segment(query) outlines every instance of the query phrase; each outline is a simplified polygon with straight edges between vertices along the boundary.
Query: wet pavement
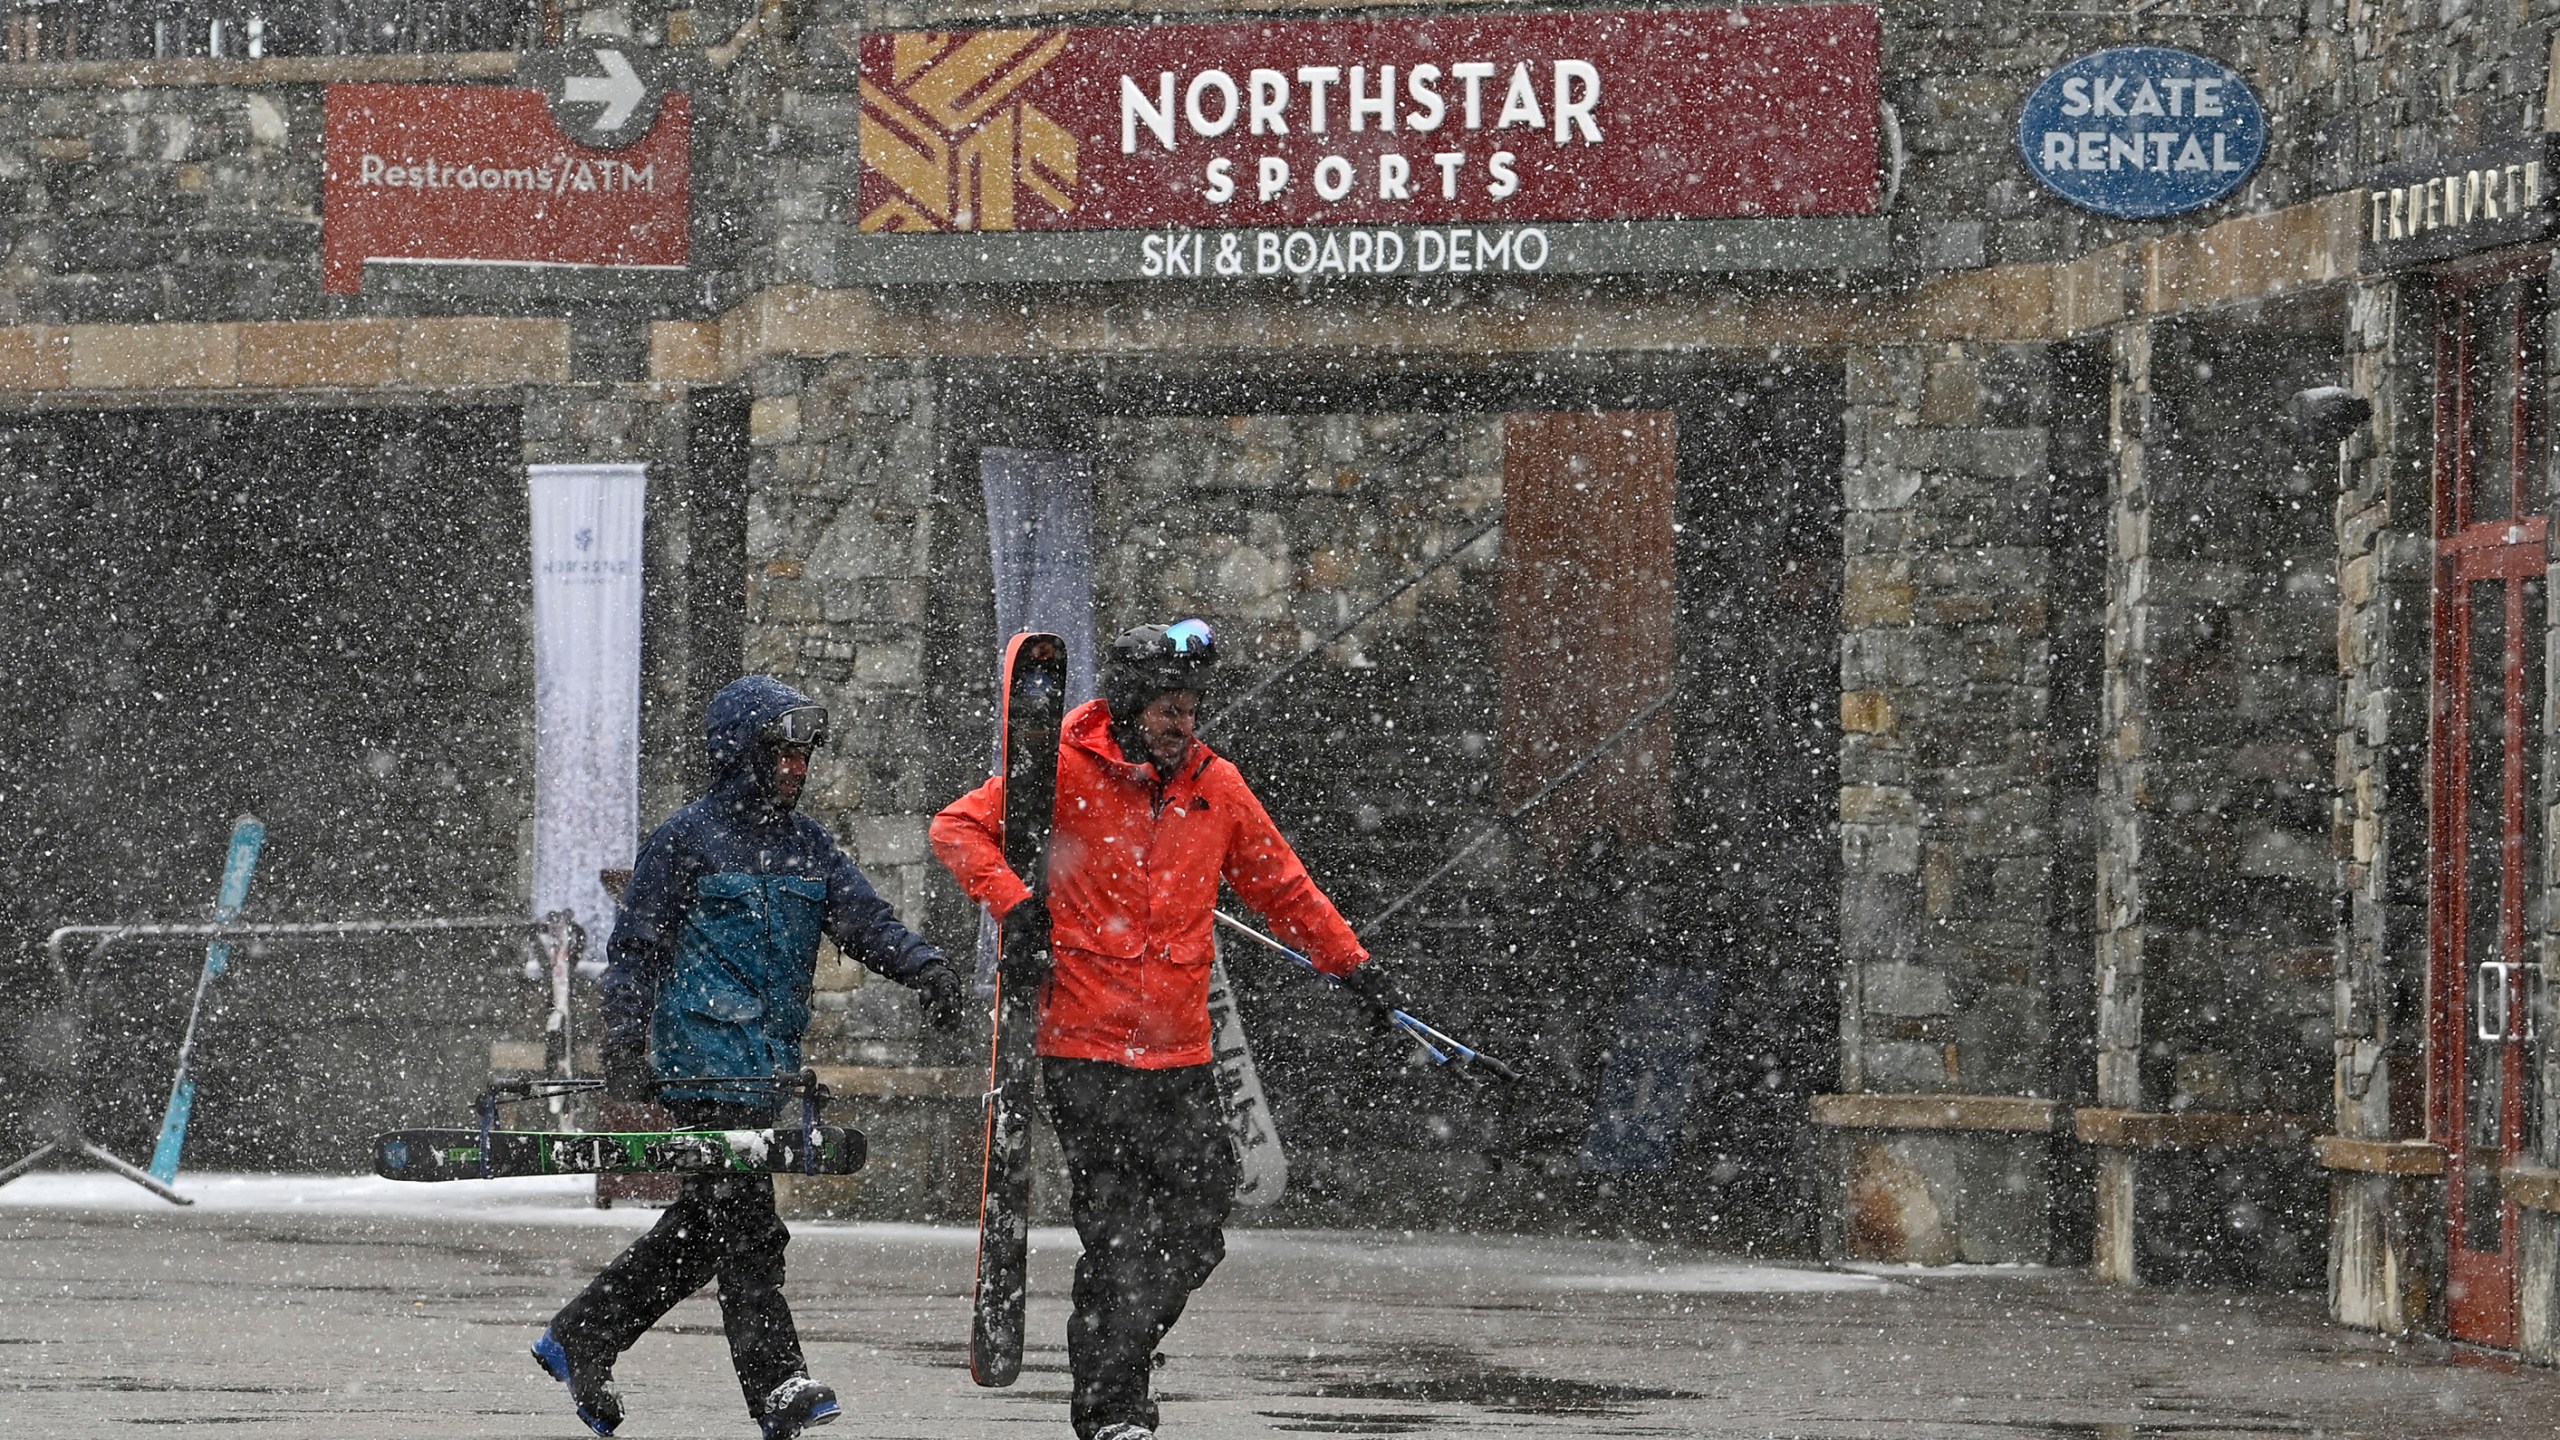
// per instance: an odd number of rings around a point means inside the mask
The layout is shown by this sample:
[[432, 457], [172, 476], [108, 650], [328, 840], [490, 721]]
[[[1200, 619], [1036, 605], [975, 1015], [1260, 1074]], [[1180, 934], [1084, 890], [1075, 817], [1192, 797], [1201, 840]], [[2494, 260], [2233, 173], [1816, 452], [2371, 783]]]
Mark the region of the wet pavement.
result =
[[[1257, 1436], [1744, 1436], [1840, 1440], [2135, 1440], [2139, 1438], [2560, 1436], [2560, 1374], [2434, 1345], [2396, 1344], [2325, 1324], [2319, 1298], [2110, 1290], [2071, 1273], [2029, 1269], [1839, 1271], [1574, 1240], [1238, 1230], [1227, 1261], [1170, 1340], [1158, 1383], [1169, 1440]], [[560, 1392], [524, 1355], [544, 1320], [652, 1214], [584, 1208], [569, 1181], [402, 1187], [372, 1180], [205, 1177], [184, 1182], [204, 1203], [180, 1211], [105, 1176], [59, 1174], [0, 1187], [0, 1435], [60, 1439], [165, 1435], [164, 1426], [218, 1426], [222, 1437], [581, 1437]], [[847, 1415], [827, 1437], [1067, 1437], [1062, 1339], [1073, 1236], [1045, 1230], [1035, 1236], [1033, 1342], [1020, 1383], [1000, 1392], [974, 1388], [963, 1365], [972, 1235], [953, 1228], [796, 1224], [789, 1283], [815, 1374], [843, 1394]], [[716, 1310], [706, 1296], [688, 1301], [620, 1363], [629, 1438], [755, 1436], [730, 1377]]]

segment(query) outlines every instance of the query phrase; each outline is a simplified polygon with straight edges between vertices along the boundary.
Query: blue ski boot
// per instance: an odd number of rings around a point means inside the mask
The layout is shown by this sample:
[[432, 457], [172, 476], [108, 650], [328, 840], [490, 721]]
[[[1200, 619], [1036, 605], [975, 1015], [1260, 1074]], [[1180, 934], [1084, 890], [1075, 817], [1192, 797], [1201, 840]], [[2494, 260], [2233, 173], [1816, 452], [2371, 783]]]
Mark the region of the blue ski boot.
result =
[[788, 1440], [808, 1428], [829, 1423], [840, 1417], [841, 1410], [833, 1389], [802, 1376], [793, 1376], [778, 1384], [764, 1399], [758, 1416], [764, 1440]]
[[624, 1417], [620, 1396], [611, 1383], [610, 1363], [573, 1355], [548, 1328], [532, 1347], [532, 1357], [548, 1375], [567, 1386], [578, 1417], [597, 1435], [612, 1437]]

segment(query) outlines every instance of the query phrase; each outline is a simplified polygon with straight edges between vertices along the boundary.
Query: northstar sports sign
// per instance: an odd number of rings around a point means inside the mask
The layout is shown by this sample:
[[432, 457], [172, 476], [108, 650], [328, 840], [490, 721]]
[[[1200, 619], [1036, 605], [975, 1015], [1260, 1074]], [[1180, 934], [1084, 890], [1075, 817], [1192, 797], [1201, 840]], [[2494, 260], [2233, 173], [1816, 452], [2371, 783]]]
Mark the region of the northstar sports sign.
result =
[[876, 280], [1333, 277], [1654, 269], [1823, 268], [1881, 260], [1879, 12], [1864, 5], [1801, 5], [1722, 10], [871, 34], [862, 41], [860, 232], [847, 257], [850, 273]]

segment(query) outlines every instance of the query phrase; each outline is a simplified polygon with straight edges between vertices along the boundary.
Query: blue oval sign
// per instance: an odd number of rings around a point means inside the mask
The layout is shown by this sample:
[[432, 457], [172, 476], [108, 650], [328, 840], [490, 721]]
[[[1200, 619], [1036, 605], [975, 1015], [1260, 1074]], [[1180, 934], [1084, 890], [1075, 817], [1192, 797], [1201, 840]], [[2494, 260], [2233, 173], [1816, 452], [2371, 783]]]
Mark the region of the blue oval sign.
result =
[[2126, 218], [2158, 218], [2192, 211], [2220, 199], [2244, 182], [2259, 164], [2267, 144], [2267, 116], [2257, 96], [2238, 74], [2210, 58], [2167, 47], [2139, 46], [2106, 50], [2080, 58], [2048, 74], [2030, 95], [2020, 114], [2016, 140], [2023, 159], [2039, 180], [2073, 205], [2102, 214]]

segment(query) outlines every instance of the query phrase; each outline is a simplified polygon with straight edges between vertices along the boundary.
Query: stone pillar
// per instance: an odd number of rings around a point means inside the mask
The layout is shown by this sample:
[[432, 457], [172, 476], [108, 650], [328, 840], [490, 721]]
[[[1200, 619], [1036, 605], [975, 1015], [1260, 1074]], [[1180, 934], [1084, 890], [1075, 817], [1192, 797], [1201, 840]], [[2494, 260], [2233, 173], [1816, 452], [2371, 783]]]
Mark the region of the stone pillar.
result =
[[[766, 360], [750, 373], [746, 665], [808, 692], [832, 711], [830, 744], [816, 766], [801, 808], [837, 836], [900, 917], [967, 964], [975, 932], [937, 932], [928, 925], [928, 820], [950, 796], [937, 790], [941, 746], [985, 743], [938, 717], [927, 695], [924, 656], [942, 454], [940, 389], [927, 366], [917, 362], [834, 357]], [[963, 1153], [975, 1144], [974, 1103], [984, 1078], [965, 1063], [983, 1051], [923, 1034], [911, 993], [822, 947], [807, 1058], [838, 1091], [861, 1097], [873, 1158], [862, 1176], [793, 1182], [782, 1200], [788, 1213], [957, 1217], [976, 1174]]]
[[2047, 1016], [2041, 974], [2051, 895], [2045, 516], [2050, 491], [2047, 356], [2039, 346], [1898, 344], [1851, 358], [1844, 430], [1846, 503], [1842, 667], [1842, 1094], [1818, 1099], [1835, 1188], [1823, 1235], [1828, 1253], [1932, 1263], [2044, 1260], [2048, 1241], [2050, 1100], [2045, 1097]]
[[[938, 467], [935, 388], [913, 363], [843, 359], [768, 362], [754, 377], [750, 430], [746, 665], [800, 688], [832, 710], [831, 740], [801, 807], [835, 833], [898, 914], [920, 924], [928, 864], [925, 825], [946, 796], [931, 795], [927, 775], [939, 731], [929, 724], [922, 660], [934, 513], [930, 503]], [[913, 1005], [901, 1003], [872, 1018], [878, 1026], [842, 1032], [848, 1062], [913, 1063]], [[821, 1012], [844, 1015], [847, 1003], [825, 997], [858, 987], [860, 968], [847, 963], [821, 975]], [[935, 937], [953, 947], [968, 937]]]
[[[2146, 323], [2119, 326], [2112, 335], [2111, 446], [2115, 459], [2109, 511], [2105, 667], [2099, 735], [2098, 868], [2097, 1103], [2106, 1109], [2141, 1110], [2140, 1063], [2142, 1037], [2142, 845], [2145, 838], [2145, 761], [2151, 747], [2149, 716], [2150, 513], [2145, 475], [2146, 441], [2150, 428], [2150, 329]], [[2126, 1284], [2135, 1280], [2134, 1225], [2135, 1157], [2128, 1148], [2103, 1151], [2098, 1168], [2093, 1265], [2100, 1276]]]
[[[2526, 1358], [2542, 1364], [2560, 1364], [2560, 1137], [2552, 1127], [2560, 1118], [2560, 1019], [2552, 1007], [2555, 973], [2560, 967], [2560, 915], [2552, 907], [2560, 898], [2560, 833], [2551, 828], [2560, 818], [2560, 775], [2555, 775], [2551, 757], [2560, 754], [2560, 706], [2549, 699], [2554, 687], [2548, 660], [2560, 654], [2560, 564], [2549, 564], [2544, 577], [2545, 670], [2541, 736], [2542, 853], [2528, 861], [2537, 873], [2527, 883], [2540, 885], [2539, 985], [2531, 1002], [2536, 1009], [2526, 1061], [2533, 1078], [2528, 1092], [2539, 1113], [2530, 1118], [2537, 1141], [2525, 1165], [2507, 1172], [2506, 1193], [2521, 1204], [2518, 1268], [2520, 1349]], [[2560, 378], [2546, 361], [2541, 406], [2545, 422], [2560, 406]], [[2534, 488], [2539, 510], [2547, 516], [2560, 509], [2546, 483]]]
[[2398, 282], [2382, 279], [2358, 285], [2349, 308], [2346, 383], [2376, 407], [2371, 423], [2343, 444], [2336, 518], [2339, 581], [2338, 654], [2341, 682], [2335, 756], [2332, 837], [2345, 891], [2335, 970], [2333, 1105], [2337, 1135], [2322, 1142], [2321, 1157], [2332, 1170], [2328, 1285], [2332, 1314], [2341, 1322], [2398, 1334], [2427, 1326], [2441, 1291], [2442, 1152], [2424, 1142], [2422, 1001], [2426, 960], [2426, 711], [2431, 532], [2426, 348], [2399, 344], [2403, 297]]

